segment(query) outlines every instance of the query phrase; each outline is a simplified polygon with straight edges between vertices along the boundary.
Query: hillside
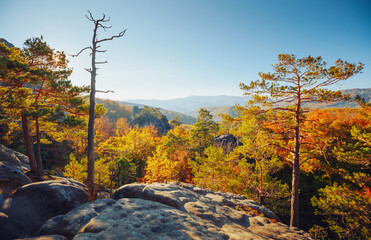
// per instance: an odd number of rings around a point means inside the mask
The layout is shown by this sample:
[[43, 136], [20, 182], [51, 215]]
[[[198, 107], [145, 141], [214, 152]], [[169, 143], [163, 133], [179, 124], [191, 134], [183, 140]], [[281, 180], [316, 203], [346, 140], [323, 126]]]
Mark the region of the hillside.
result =
[[[120, 103], [124, 103], [127, 105], [143, 107], [144, 105], [161, 108], [161, 112], [170, 120], [178, 116], [181, 122], [188, 124], [193, 124], [196, 120], [199, 108], [204, 108], [211, 112], [216, 122], [221, 120], [219, 114], [227, 114], [233, 117], [235, 116], [235, 104], [244, 105], [249, 101], [250, 97], [228, 96], [223, 95], [221, 96], [194, 96], [165, 100], [157, 100], [139, 99], [129, 100], [132, 102], [120, 101]], [[336, 103], [314, 103], [304, 105], [312, 109], [335, 108], [351, 108], [358, 107], [357, 103], [349, 101], [344, 101]], [[343, 90], [343, 93], [349, 94], [353, 97], [359, 95], [367, 101], [365, 102], [371, 102], [371, 88], [365, 88], [361, 89], [357, 88], [355, 89], [349, 89]]]
[[[165, 115], [169, 121], [170, 121], [178, 117], [178, 118], [181, 123], [193, 125], [196, 121], [196, 118], [192, 116], [174, 111], [169, 110], [160, 108], [161, 113]], [[121, 105], [124, 105], [132, 107], [136, 106], [142, 108], [145, 106], [153, 107], [156, 108], [155, 106], [151, 105], [146, 105], [129, 102], [119, 101], [117, 102]]]
[[[131, 107], [136, 106], [143, 108], [144, 106], [148, 106], [161, 109], [159, 110], [170, 120], [178, 117], [180, 122], [187, 124], [194, 124], [198, 115], [199, 108], [206, 108], [214, 116], [214, 120], [218, 122], [222, 120], [219, 114], [227, 114], [233, 117], [236, 117], [235, 104], [245, 105], [249, 99], [248, 97], [228, 96], [189, 96], [191, 97], [163, 100], [149, 100], [145, 99], [129, 100], [133, 102], [123, 101], [117, 101], [118, 103], [115, 107], [113, 112], [109, 106], [109, 114], [118, 115], [117, 109], [118, 105], [127, 106]], [[358, 107], [357, 103], [349, 101], [344, 101], [336, 103], [314, 103], [304, 105], [312, 109], [335, 108], [351, 108]], [[343, 93], [349, 94], [353, 97], [359, 95], [367, 101], [365, 102], [371, 102], [371, 88], [367, 88], [361, 89], [357, 88], [355, 89], [349, 89], [343, 90]], [[102, 103], [102, 100], [98, 100], [99, 103]], [[128, 118], [127, 113], [126, 114], [125, 118]], [[112, 104], [111, 100], [110, 107]]]
[[250, 97], [238, 96], [230, 96], [222, 95], [220, 96], [192, 96], [181, 98], [172, 99], [164, 100], [138, 99], [134, 99], [128, 100], [123, 102], [127, 104], [132, 103], [161, 108], [181, 113], [186, 113], [197, 110], [202, 107], [220, 107], [233, 105], [238, 104], [242, 104], [240, 105], [246, 104]]

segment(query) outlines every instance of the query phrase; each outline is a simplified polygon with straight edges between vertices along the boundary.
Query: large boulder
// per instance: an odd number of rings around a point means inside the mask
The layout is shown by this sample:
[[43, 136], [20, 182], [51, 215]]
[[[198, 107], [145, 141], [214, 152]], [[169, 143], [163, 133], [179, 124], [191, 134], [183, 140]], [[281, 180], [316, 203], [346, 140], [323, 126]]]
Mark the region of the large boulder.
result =
[[243, 145], [242, 144], [242, 142], [237, 138], [231, 134], [222, 134], [224, 135], [219, 135], [215, 137], [214, 141], [216, 146], [219, 147], [223, 148], [224, 151], [227, 152], [227, 153], [232, 151], [235, 147]]
[[160, 239], [219, 239], [221, 240], [229, 238], [220, 229], [206, 222], [202, 222], [197, 218], [185, 213], [181, 211], [160, 203], [141, 199], [125, 198], [116, 201], [111, 199], [104, 199], [89, 203], [84, 204], [68, 213], [63, 218], [56, 226], [48, 227], [44, 225], [40, 233], [51, 233], [63, 235], [70, 239], [78, 240], [87, 239], [151, 239], [155, 240]]
[[0, 42], [4, 43], [6, 46], [10, 48], [14, 47], [14, 45], [6, 40], [7, 39], [1, 38], [0, 37]]
[[136, 107], [134, 112], [135, 112], [134, 116], [135, 116], [134, 120], [130, 123], [132, 127], [133, 126], [140, 126], [138, 127], [152, 126], [156, 129], [158, 134], [162, 135], [166, 135], [166, 134], [171, 128], [171, 127], [166, 116], [161, 113], [159, 109], [156, 109], [145, 106], [142, 110]]
[[0, 144], [0, 162], [7, 162], [10, 164], [14, 165], [14, 166], [19, 168], [22, 170], [29, 170], [29, 160], [27, 156], [23, 154], [8, 148], [3, 145]]
[[291, 227], [279, 222], [279, 219], [272, 211], [256, 202], [245, 198], [244, 196], [233, 194], [220, 192], [216, 192], [189, 184], [175, 182], [171, 184], [160, 183], [146, 184], [140, 184], [138, 183], [125, 185], [114, 192], [113, 199], [130, 198], [140, 198], [161, 203], [179, 210], [199, 219], [203, 222], [210, 224], [220, 230], [231, 239], [264, 239], [268, 238], [279, 239], [313, 239], [308, 233]]
[[313, 239], [309, 234], [296, 228], [292, 228], [280, 222], [276, 215], [271, 211], [263, 206], [240, 195], [217, 192], [187, 184], [175, 182], [170, 184], [161, 183], [145, 184], [136, 183], [123, 186], [115, 192], [112, 199], [103, 199], [84, 204], [63, 215], [60, 215], [46, 221], [39, 231], [38, 235], [62, 235], [69, 239], [77, 240], [88, 239], [138, 239], [142, 240], [173, 239], [307, 239]]
[[14, 185], [16, 187], [22, 186], [26, 184], [28, 184], [32, 182], [23, 172], [21, 169], [7, 162], [4, 162], [0, 161], [0, 184]]
[[89, 201], [89, 196], [86, 187], [77, 181], [65, 179], [60, 181], [53, 180], [29, 184], [18, 189], [8, 198], [5, 201], [0, 209], [0, 211], [7, 215], [9, 219], [23, 228], [30, 235], [37, 231], [43, 224], [47, 220], [58, 215], [66, 213], [80, 205]]
[[0, 206], [2, 206], [3, 200], [5, 198], [11, 193], [18, 188], [24, 185], [32, 182], [28, 176], [23, 172], [29, 170], [28, 157], [22, 154], [12, 150], [0, 144], [0, 189], [3, 191], [0, 191]]

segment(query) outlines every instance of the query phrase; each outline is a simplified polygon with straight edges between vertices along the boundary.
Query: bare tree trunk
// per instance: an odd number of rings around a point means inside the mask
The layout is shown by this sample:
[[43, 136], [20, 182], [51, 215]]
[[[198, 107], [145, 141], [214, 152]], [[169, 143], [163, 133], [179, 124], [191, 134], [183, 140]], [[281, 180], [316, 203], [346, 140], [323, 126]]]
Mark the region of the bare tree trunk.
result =
[[96, 80], [96, 65], [95, 61], [96, 57], [96, 33], [98, 28], [98, 24], [95, 24], [94, 32], [93, 36], [92, 45], [93, 43], [92, 52], [92, 61], [91, 78], [90, 101], [89, 119], [88, 126], [88, 155], [87, 178], [87, 184], [89, 195], [91, 201], [95, 201], [97, 198], [97, 191], [94, 182], [94, 171], [95, 173], [94, 165], [95, 161], [94, 154], [94, 137], [95, 133], [94, 129], [95, 115], [95, 94], [96, 90], [95, 86]]
[[105, 52], [105, 50], [98, 50], [99, 46], [98, 44], [103, 42], [112, 40], [115, 38], [120, 38], [125, 34], [126, 30], [122, 31], [117, 35], [111, 37], [98, 40], [97, 37], [97, 29], [102, 28], [105, 30], [111, 28], [110, 26], [106, 26], [103, 24], [110, 21], [109, 17], [107, 20], [105, 15], [100, 19], [95, 19], [90, 11], [87, 12], [90, 14], [85, 17], [90, 21], [94, 23], [94, 29], [92, 41], [92, 46], [86, 47], [77, 54], [73, 56], [77, 57], [80, 54], [86, 50], [91, 50], [91, 55], [92, 65], [91, 69], [85, 69], [91, 74], [90, 105], [89, 113], [88, 132], [88, 152], [87, 175], [87, 184], [89, 195], [91, 201], [95, 201], [97, 198], [97, 192], [96, 187], [94, 181], [94, 172], [95, 174], [94, 165], [95, 161], [94, 150], [94, 137], [95, 133], [94, 129], [95, 115], [95, 101], [96, 85], [95, 87], [97, 71], [96, 64], [103, 64], [108, 62], [96, 62], [96, 52]]
[[37, 168], [34, 154], [33, 149], [32, 143], [29, 131], [28, 120], [26, 115], [23, 111], [21, 116], [22, 118], [22, 125], [24, 137], [24, 139], [26, 147], [26, 152], [29, 159], [30, 168], [33, 173], [37, 174]]

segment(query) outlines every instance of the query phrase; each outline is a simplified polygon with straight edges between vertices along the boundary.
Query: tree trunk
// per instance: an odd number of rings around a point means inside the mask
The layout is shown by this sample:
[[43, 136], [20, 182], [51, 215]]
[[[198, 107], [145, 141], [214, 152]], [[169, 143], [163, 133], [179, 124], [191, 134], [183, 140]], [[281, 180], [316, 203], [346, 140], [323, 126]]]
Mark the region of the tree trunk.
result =
[[37, 172], [38, 177], [41, 181], [41, 177], [43, 174], [43, 169], [41, 157], [41, 148], [40, 135], [39, 124], [38, 117], [36, 117], [36, 140], [37, 138], [36, 145], [36, 154]]
[[299, 94], [298, 100], [298, 104], [297, 104], [295, 120], [296, 120], [296, 125], [294, 130], [295, 132], [295, 139], [294, 137], [295, 144], [294, 157], [293, 162], [292, 183], [291, 207], [291, 212], [290, 227], [299, 227], [299, 186], [300, 164], [300, 154], [299, 156], [300, 150], [300, 108], [301, 110], [300, 101], [300, 96]]
[[22, 125], [24, 137], [24, 139], [26, 147], [26, 152], [29, 159], [30, 168], [33, 173], [37, 174], [37, 168], [34, 154], [33, 149], [31, 138], [29, 132], [28, 120], [26, 115], [23, 111], [21, 116], [22, 118]]
[[96, 55], [96, 35], [98, 24], [95, 25], [92, 43], [93, 43], [92, 52], [92, 61], [91, 78], [90, 101], [89, 117], [88, 126], [88, 155], [87, 178], [87, 184], [89, 195], [91, 201], [95, 201], [97, 198], [97, 191], [94, 182], [94, 171], [95, 173], [94, 166], [95, 161], [94, 154], [94, 138], [95, 130], [94, 132], [95, 112], [95, 96], [96, 88], [95, 90], [96, 76], [96, 65], [95, 61]]
[[[300, 173], [299, 158], [299, 152], [296, 152], [295, 155], [293, 163], [292, 182], [292, 186], [291, 207], [291, 212], [290, 227], [299, 227], [299, 177]], [[299, 144], [297, 143], [297, 139], [295, 145], [295, 149], [299, 149]]]

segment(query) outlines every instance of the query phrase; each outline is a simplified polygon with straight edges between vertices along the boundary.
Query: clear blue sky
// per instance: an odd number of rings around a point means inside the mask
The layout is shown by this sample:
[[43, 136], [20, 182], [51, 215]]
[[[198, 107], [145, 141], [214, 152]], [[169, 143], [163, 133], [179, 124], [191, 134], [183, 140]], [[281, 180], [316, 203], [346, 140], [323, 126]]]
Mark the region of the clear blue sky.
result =
[[[103, 47], [109, 51], [98, 56], [98, 60], [107, 60], [109, 64], [101, 65], [97, 77], [97, 88], [103, 90], [115, 90], [114, 94], [98, 95], [102, 97], [120, 100], [137, 98], [158, 99], [165, 99], [195, 95], [242, 95], [239, 83], [258, 79], [258, 71], [271, 72], [271, 65], [277, 62], [277, 54], [282, 53], [292, 53], [300, 57], [309, 55], [322, 57], [329, 65], [339, 58], [351, 62], [361, 62], [366, 65], [362, 74], [335, 86], [334, 89], [371, 88], [371, 0], [325, 0], [315, 1], [293, 0], [182, 0], [153, 0], [91, 1], [69, 0], [58, 1], [44, 0], [0, 0], [0, 36], [20, 48], [27, 38], [43, 35], [48, 44], [57, 50], [62, 50], [70, 54], [76, 53], [91, 42], [93, 25], [84, 16], [88, 8], [97, 19], [104, 13], [111, 18], [112, 29], [100, 32], [100, 37], [108, 37], [126, 28], [127, 32], [123, 38], [108, 42]], [[90, 64], [88, 53], [76, 59], [70, 58], [70, 66], [74, 71], [71, 80], [76, 85], [90, 85], [90, 74], [83, 69]]]

